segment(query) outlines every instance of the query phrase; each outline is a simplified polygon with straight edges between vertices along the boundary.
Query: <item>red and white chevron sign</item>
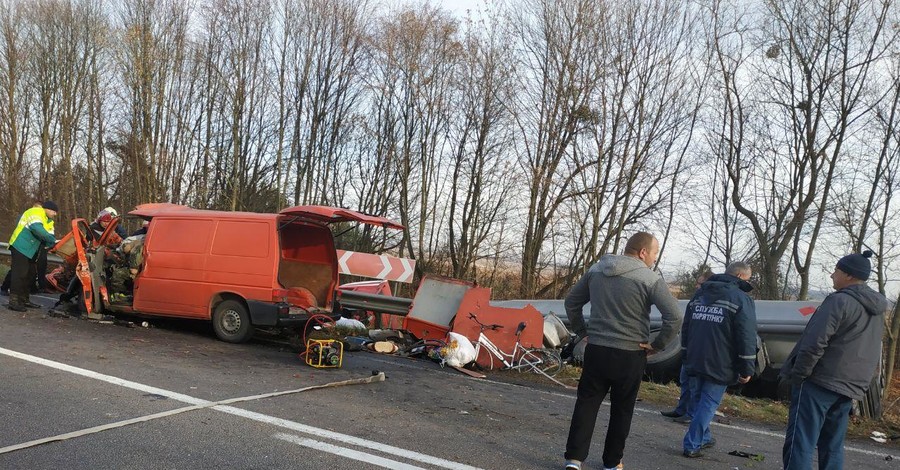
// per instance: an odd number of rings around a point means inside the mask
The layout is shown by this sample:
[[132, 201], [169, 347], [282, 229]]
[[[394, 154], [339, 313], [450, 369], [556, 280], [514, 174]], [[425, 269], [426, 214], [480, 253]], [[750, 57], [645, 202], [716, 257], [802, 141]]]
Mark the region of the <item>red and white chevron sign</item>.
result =
[[339, 273], [407, 283], [412, 283], [416, 260], [390, 256], [341, 250], [337, 250]]

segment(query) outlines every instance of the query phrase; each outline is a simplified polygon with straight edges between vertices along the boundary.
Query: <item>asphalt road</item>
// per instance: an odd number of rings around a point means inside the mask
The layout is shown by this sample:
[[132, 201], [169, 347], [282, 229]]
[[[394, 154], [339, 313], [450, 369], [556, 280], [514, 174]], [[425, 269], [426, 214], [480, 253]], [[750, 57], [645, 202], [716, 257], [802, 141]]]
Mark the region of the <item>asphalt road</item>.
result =
[[[0, 309], [0, 468], [31, 469], [59, 468], [176, 469], [321, 469], [416, 468], [559, 469], [575, 393], [563, 389], [521, 385], [472, 378], [429, 362], [363, 352], [346, 353], [342, 369], [319, 370], [303, 365], [294, 353], [271, 343], [227, 344], [215, 339], [206, 324], [150, 321], [151, 328], [134, 328], [79, 320], [48, 317], [36, 310], [23, 314]], [[719, 445], [700, 460], [681, 458], [681, 440], [686, 427], [660, 418], [657, 409], [639, 403], [624, 460], [626, 469], [780, 469], [781, 431], [732, 421], [730, 425], [716, 424], [713, 430]], [[888, 461], [885, 456], [898, 450], [864, 442], [847, 442], [846, 469], [900, 468], [900, 457]], [[386, 373], [384, 382], [326, 388], [226, 405], [211, 405], [222, 400], [292, 390], [339, 381], [371, 377], [374, 370]], [[598, 429], [586, 468], [601, 468], [603, 429]], [[19, 449], [33, 441], [88, 430], [84, 435]], [[763, 463], [728, 455], [732, 449], [765, 456]], [[138, 422], [99, 431], [96, 427], [134, 419]], [[196, 408], [169, 415], [155, 415], [192, 406]], [[597, 425], [605, 428], [605, 410]]]

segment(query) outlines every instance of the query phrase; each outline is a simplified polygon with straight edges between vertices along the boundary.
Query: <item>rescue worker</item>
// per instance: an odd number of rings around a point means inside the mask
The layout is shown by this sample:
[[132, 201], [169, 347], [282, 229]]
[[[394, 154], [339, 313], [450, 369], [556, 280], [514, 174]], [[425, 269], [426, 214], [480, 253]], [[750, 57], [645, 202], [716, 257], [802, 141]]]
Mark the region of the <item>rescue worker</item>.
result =
[[40, 256], [40, 249], [51, 249], [57, 243], [54, 234], [46, 228], [58, 213], [58, 206], [53, 201], [47, 200], [39, 206], [30, 208], [23, 213], [9, 241], [11, 256], [11, 269], [10, 298], [8, 306], [10, 310], [23, 312], [30, 308], [37, 308], [41, 306], [30, 301], [30, 287], [37, 275], [37, 261]]
[[133, 288], [133, 281], [138, 273], [143, 260], [142, 248], [144, 239], [143, 235], [129, 237], [124, 240], [118, 249], [117, 256], [110, 257], [113, 261], [110, 277], [109, 285], [112, 301], [121, 301], [126, 300]]
[[[31, 287], [32, 293], [42, 292], [46, 289], [47, 283], [46, 277], [47, 271], [47, 258], [48, 248], [41, 246], [36, 264], [37, 266], [35, 283]], [[5, 296], [9, 296], [12, 271], [8, 270], [0, 288], [0, 295]], [[55, 234], [54, 220], [48, 218], [48, 222], [44, 225], [47, 232], [53, 235]], [[31, 208], [37, 208], [42, 207], [41, 203], [35, 203]]]
[[[93, 230], [97, 237], [100, 237], [113, 220], [118, 217], [117, 211], [111, 207], [107, 207], [100, 211], [94, 221], [90, 224], [90, 228]], [[118, 224], [115, 229], [116, 234], [123, 240], [127, 235], [127, 234], [121, 224]]]

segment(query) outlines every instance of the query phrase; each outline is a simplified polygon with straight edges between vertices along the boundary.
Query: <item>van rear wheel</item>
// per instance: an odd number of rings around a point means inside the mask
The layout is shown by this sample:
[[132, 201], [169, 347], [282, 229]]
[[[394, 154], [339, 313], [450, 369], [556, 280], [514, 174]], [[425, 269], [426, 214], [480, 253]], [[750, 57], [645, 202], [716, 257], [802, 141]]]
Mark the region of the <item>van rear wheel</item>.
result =
[[225, 300], [217, 305], [213, 314], [213, 328], [217, 337], [223, 341], [233, 343], [240, 343], [249, 340], [253, 332], [253, 328], [247, 308], [242, 302], [234, 300]]

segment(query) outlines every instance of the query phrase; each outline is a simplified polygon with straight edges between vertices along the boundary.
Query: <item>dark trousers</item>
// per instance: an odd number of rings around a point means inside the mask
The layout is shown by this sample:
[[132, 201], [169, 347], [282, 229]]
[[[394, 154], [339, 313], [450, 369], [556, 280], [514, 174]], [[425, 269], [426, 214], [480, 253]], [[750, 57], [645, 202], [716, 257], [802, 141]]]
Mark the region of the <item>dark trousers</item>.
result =
[[47, 280], [46, 278], [48, 266], [48, 248], [42, 247], [38, 250], [38, 255], [36, 263], [36, 282], [37, 292], [40, 293], [46, 289], [47, 285]]
[[588, 344], [585, 350], [584, 363], [566, 446], [565, 458], [582, 461], [586, 460], [589, 452], [598, 412], [605, 397], [609, 392], [611, 405], [609, 420], [603, 454], [604, 467], [611, 468], [617, 466], [622, 460], [626, 440], [630, 430], [635, 403], [646, 364], [646, 354], [643, 350], [629, 351]]
[[[38, 253], [36, 265], [36, 282], [37, 292], [41, 292], [45, 290], [47, 286], [47, 281], [46, 277], [48, 265], [47, 257], [49, 251], [42, 247]], [[0, 287], [3, 291], [10, 291], [11, 285], [12, 271], [8, 270]], [[28, 287], [33, 290], [33, 286]]]
[[11, 264], [10, 305], [21, 306], [30, 301], [30, 288], [34, 281], [36, 274], [36, 265], [35, 260], [26, 256], [13, 247], [10, 247], [11, 257]]
[[843, 468], [843, 444], [847, 429], [852, 402], [850, 398], [826, 389], [807, 380], [792, 387], [792, 395], [783, 451], [783, 465], [786, 470], [806, 470], [812, 468], [813, 453], [817, 451], [818, 457], [818, 469], [823, 470], [839, 470]]

